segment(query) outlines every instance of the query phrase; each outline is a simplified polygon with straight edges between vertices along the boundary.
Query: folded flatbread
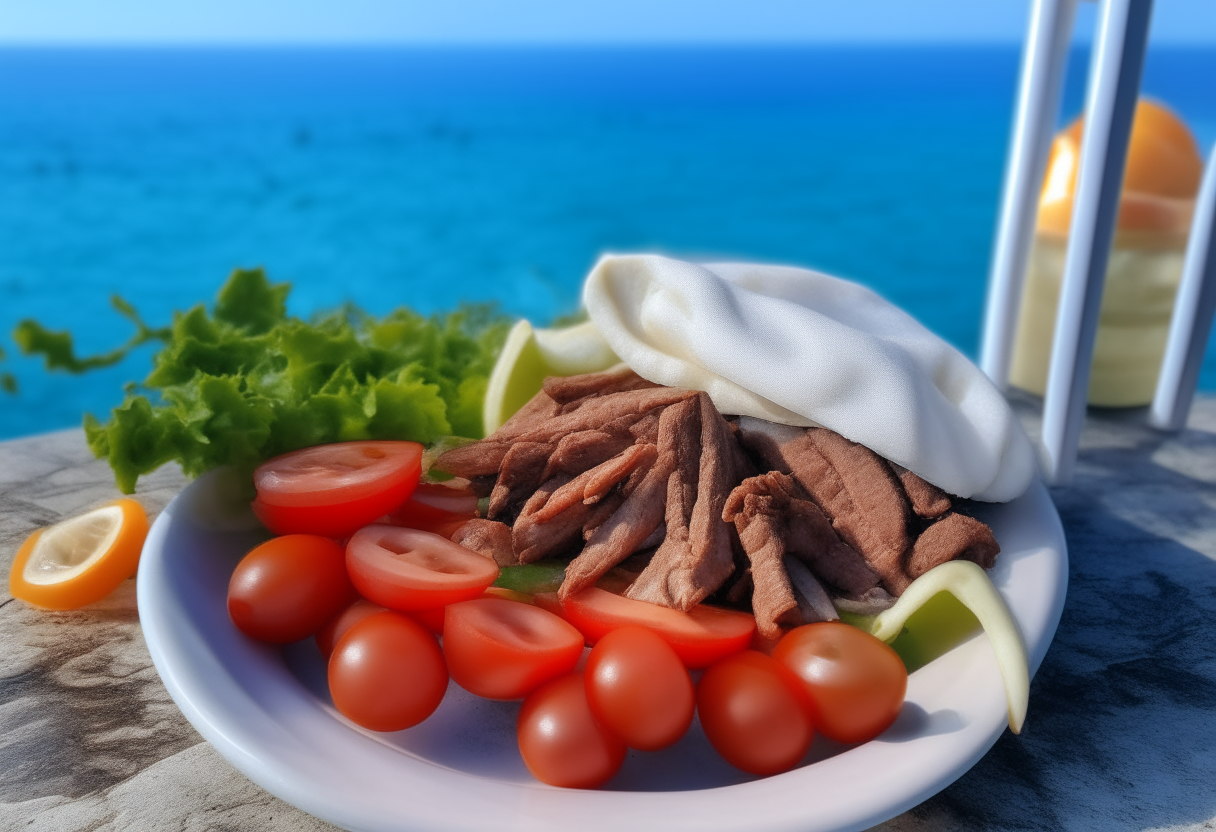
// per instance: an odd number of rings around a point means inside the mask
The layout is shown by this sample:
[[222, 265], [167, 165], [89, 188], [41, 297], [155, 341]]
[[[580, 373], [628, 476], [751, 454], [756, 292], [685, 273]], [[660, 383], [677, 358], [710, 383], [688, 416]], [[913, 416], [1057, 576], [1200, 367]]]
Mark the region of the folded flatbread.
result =
[[728, 263], [700, 265], [654, 255], [608, 256], [602, 258], [585, 281], [583, 300], [592, 320], [614, 352], [644, 379], [666, 386], [706, 391], [721, 413], [752, 416], [787, 425], [828, 427], [955, 496], [995, 502], [1011, 500], [1024, 492], [1037, 472], [1037, 461], [1031, 443], [1000, 392], [974, 364], [903, 311], [859, 285], [810, 270], [787, 267]]

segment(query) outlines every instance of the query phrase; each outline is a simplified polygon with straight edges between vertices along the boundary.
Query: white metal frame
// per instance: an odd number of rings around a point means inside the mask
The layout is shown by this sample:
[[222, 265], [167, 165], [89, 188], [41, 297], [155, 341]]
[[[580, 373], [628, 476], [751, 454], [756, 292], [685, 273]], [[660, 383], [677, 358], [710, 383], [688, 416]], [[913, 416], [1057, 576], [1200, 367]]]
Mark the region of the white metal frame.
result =
[[[1084, 416], [1102, 288], [1117, 216], [1121, 186], [1151, 18], [1152, 0], [1102, 0], [1090, 69], [1080, 161], [1044, 403], [1041, 459], [1048, 482], [1062, 485], [1070, 480]], [[1033, 238], [1039, 188], [1056, 119], [1077, 0], [1034, 0], [1023, 57], [1020, 89], [988, 295], [980, 366], [1002, 390], [1007, 384], [1012, 346], [1019, 314], [1028, 255]], [[1191, 403], [1216, 302], [1216, 252], [1211, 242], [1216, 222], [1216, 154], [1214, 150], [1198, 200], [1168, 346], [1149, 422], [1167, 430], [1181, 427]]]

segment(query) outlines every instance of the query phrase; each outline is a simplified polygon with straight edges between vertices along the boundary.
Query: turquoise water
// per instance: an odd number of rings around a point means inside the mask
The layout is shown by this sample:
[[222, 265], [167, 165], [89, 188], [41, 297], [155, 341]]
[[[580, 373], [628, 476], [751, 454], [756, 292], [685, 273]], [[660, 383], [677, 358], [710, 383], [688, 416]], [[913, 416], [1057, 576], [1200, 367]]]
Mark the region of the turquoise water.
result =
[[[448, 309], [463, 300], [487, 300], [540, 323], [575, 309], [581, 279], [602, 251], [656, 250], [687, 257], [741, 258], [812, 266], [860, 281], [878, 290], [969, 354], [974, 356], [1017, 75], [1017, 49], [587, 49], [583, 50], [0, 50], [0, 343], [22, 388], [17, 398], [0, 395], [0, 438], [77, 424], [84, 410], [102, 414], [121, 400], [122, 384], [147, 373], [148, 353], [83, 378], [46, 374], [35, 361], [18, 357], [7, 333], [24, 316], [75, 333], [83, 351], [99, 351], [125, 341], [130, 327], [108, 309], [107, 297], [119, 291], [154, 323], [213, 294], [232, 267], [259, 265], [294, 285], [291, 310], [301, 315], [350, 300], [378, 314], [404, 303], [425, 311]], [[1144, 87], [1186, 116], [1205, 149], [1216, 140], [1216, 50], [1150, 53]], [[1073, 72], [1066, 97], [1066, 117], [1081, 109], [1082, 79]], [[1202, 386], [1216, 390], [1216, 349], [1210, 349]]]

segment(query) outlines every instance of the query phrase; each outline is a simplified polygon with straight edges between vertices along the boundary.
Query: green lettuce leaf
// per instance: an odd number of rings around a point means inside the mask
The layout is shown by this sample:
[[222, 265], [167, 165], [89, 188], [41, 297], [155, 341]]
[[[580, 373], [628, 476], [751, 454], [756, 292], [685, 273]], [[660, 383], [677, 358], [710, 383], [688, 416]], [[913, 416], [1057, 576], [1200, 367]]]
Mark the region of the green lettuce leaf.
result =
[[109, 353], [85, 358], [75, 356], [70, 334], [49, 332], [33, 321], [22, 321], [14, 337], [25, 353], [43, 356], [49, 368], [80, 372], [118, 362], [134, 347], [153, 339], [165, 344], [153, 357], [153, 369], [141, 385], [129, 385], [127, 398], [104, 423], [91, 415], [85, 416], [85, 432], [92, 452], [109, 460], [120, 489], [131, 494], [140, 476], [174, 460], [192, 477], [226, 464], [246, 473], [266, 458], [300, 448], [329, 442], [368, 439], [399, 439], [429, 443], [453, 433], [476, 438], [482, 436], [481, 403], [488, 379], [510, 323], [487, 307], [465, 307], [447, 315], [425, 317], [403, 307], [379, 320], [350, 305], [307, 322], [287, 315], [288, 284], [271, 284], [260, 269], [235, 271], [220, 291], [212, 311], [201, 305], [174, 314], [170, 327], [153, 330], [127, 302], [115, 297], [113, 306], [137, 327], [131, 342]]

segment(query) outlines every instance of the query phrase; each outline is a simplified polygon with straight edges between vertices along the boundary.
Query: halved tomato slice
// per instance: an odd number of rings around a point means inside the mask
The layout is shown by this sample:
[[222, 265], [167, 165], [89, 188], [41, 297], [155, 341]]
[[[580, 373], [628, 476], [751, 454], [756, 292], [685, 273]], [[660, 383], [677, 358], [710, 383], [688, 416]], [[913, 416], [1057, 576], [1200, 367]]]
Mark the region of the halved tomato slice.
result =
[[485, 597], [447, 606], [443, 634], [443, 647], [450, 675], [461, 687], [481, 697], [499, 700], [521, 699], [545, 682], [572, 671], [582, 654], [585, 639], [577, 629], [556, 615], [530, 604], [501, 598]]
[[384, 519], [387, 523], [433, 532], [448, 538], [456, 527], [468, 520], [477, 517], [479, 497], [470, 489], [467, 480], [455, 480], [451, 482], [435, 483], [420, 483], [406, 502]]
[[[408, 615], [423, 625], [433, 633], [442, 636], [444, 631], [444, 626], [447, 607], [432, 607], [423, 609], [409, 610]], [[495, 586], [489, 586], [480, 597], [491, 598], [499, 598], [515, 602], [533, 604], [533, 596]]]
[[277, 534], [304, 533], [335, 537], [344, 537], [396, 509], [411, 496], [420, 478], [423, 446], [413, 442], [385, 441], [357, 441], [318, 446], [288, 453], [269, 460], [256, 469], [254, 479], [257, 497], [252, 504], [253, 511], [266, 527]]
[[[670, 644], [686, 667], [693, 669], [705, 668], [722, 657], [744, 650], [749, 645], [755, 626], [755, 618], [747, 613], [701, 604], [686, 612], [631, 599], [594, 587], [590, 587], [568, 597], [560, 605], [561, 615], [583, 633], [589, 643], [593, 644], [609, 632], [622, 626], [635, 625], [652, 630]], [[535, 599], [539, 606], [547, 607], [549, 600], [538, 594]]]
[[394, 610], [409, 611], [440, 607], [480, 596], [499, 574], [499, 568], [492, 560], [432, 533], [390, 525], [374, 524], [362, 528], [352, 536], [347, 546], [347, 568], [352, 582], [361, 595], [373, 602]]

